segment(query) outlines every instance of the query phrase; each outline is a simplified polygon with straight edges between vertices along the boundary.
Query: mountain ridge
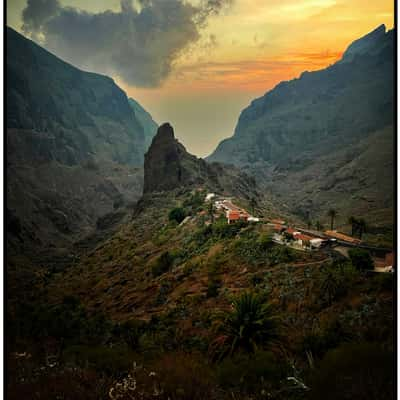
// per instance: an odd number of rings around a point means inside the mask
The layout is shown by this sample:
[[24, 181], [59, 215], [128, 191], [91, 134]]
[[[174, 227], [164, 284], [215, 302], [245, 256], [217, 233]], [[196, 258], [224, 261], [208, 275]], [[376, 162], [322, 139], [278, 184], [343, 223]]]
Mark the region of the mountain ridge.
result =
[[[223, 140], [206, 160], [235, 164], [257, 177], [266, 190], [279, 196], [286, 196], [293, 184], [290, 176], [296, 176], [301, 180], [313, 179], [319, 182], [318, 187], [323, 187], [323, 181], [329, 179], [329, 174], [307, 176], [306, 169], [308, 165], [318, 165], [322, 159], [337, 153], [339, 160], [342, 149], [356, 149], [358, 143], [386, 129], [393, 130], [393, 52], [394, 30], [386, 31], [382, 24], [380, 27], [349, 45], [340, 61], [322, 70], [302, 73], [299, 78], [289, 81], [281, 82], [263, 96], [252, 101], [250, 105], [242, 111], [232, 137]], [[295, 185], [302, 200], [293, 202], [290, 206], [292, 210], [298, 209], [303, 217], [307, 218], [307, 212], [316, 219], [322, 217], [328, 207], [339, 201], [343, 193], [336, 190], [335, 185], [328, 189], [314, 189], [306, 193], [303, 185]], [[377, 209], [391, 208], [378, 192], [366, 201], [373, 202]], [[358, 213], [357, 208], [345, 206], [342, 201], [343, 213]], [[386, 182], [390, 182], [392, 160], [384, 172]], [[326, 201], [324, 192], [329, 193], [334, 200]], [[389, 185], [385, 189], [391, 198], [392, 189]], [[375, 158], [379, 157], [377, 148], [375, 154], [370, 152], [370, 156]], [[280, 172], [283, 168], [287, 171], [284, 177]], [[370, 209], [362, 202], [361, 209]], [[386, 146], [390, 146], [390, 141], [385, 140]], [[330, 166], [336, 171], [335, 162]], [[369, 171], [370, 176], [374, 175], [374, 171]], [[368, 169], [368, 165], [364, 165], [363, 169]], [[367, 177], [369, 172], [362, 172]], [[390, 223], [390, 217], [385, 222]]]
[[81, 70], [65, 62], [17, 32], [7, 26], [6, 32], [7, 68], [7, 130], [5, 139], [7, 151], [7, 211], [20, 229], [6, 237], [10, 242], [10, 248], [17, 254], [22, 253], [27, 249], [34, 251], [37, 246], [54, 251], [70, 246], [72, 242], [95, 230], [98, 221], [108, 214], [117, 212], [138, 200], [142, 192], [144, 152], [152, 134], [149, 114], [137, 103], [135, 109], [123, 90], [118, 87], [110, 77]]

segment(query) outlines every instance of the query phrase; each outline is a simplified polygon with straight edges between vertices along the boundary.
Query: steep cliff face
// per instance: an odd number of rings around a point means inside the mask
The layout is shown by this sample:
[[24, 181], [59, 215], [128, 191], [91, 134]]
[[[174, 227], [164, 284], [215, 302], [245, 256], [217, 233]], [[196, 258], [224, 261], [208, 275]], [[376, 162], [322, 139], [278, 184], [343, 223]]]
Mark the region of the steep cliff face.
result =
[[38, 249], [61, 248], [93, 230], [98, 220], [139, 198], [142, 192], [144, 155], [151, 133], [142, 123], [139, 117], [139, 104], [133, 110], [126, 95], [109, 77], [82, 71], [61, 60], [13, 30], [7, 27], [7, 106], [6, 135], [7, 157], [7, 205], [8, 213], [20, 228], [18, 235], [10, 231], [9, 246], [17, 255], [29, 246], [34, 252]]
[[311, 158], [317, 155], [330, 153], [331, 151], [356, 142], [371, 133], [393, 123], [393, 31], [385, 32], [384, 25], [375, 31], [353, 43], [344, 54], [343, 59], [335, 64], [323, 70], [312, 72], [305, 72], [297, 79], [281, 83], [262, 97], [253, 101], [240, 115], [233, 137], [221, 142], [208, 160], [228, 162], [243, 165], [258, 163], [281, 164], [300, 158]]
[[131, 107], [134, 111], [136, 117], [142, 126], [144, 131], [145, 150], [147, 150], [151, 143], [152, 139], [156, 133], [158, 127], [157, 123], [153, 120], [152, 116], [135, 100], [130, 97], [128, 100]]
[[[325, 69], [313, 72], [305, 72], [297, 79], [281, 83], [262, 97], [253, 101], [241, 114], [233, 136], [221, 142], [208, 160], [233, 163], [256, 175], [265, 187], [279, 196], [302, 215], [318, 216], [325, 213], [328, 206], [342, 207], [343, 213], [365, 213], [372, 208], [388, 211], [391, 207], [393, 194], [391, 177], [393, 161], [390, 151], [393, 135], [393, 51], [394, 31], [386, 31], [384, 25], [351, 44], [340, 61]], [[381, 192], [371, 178], [367, 180], [369, 187], [363, 187], [357, 183], [364, 181], [366, 176], [375, 176], [376, 172], [373, 168], [381, 157], [381, 150], [388, 157], [380, 168], [386, 186]], [[371, 147], [380, 134], [385, 148]], [[347, 200], [350, 194], [355, 197], [351, 205]], [[364, 160], [362, 165], [357, 166], [360, 159]], [[371, 162], [364, 162], [367, 156]], [[352, 169], [352, 177], [347, 175]]]
[[162, 191], [171, 190], [181, 186], [187, 186], [198, 183], [199, 184], [204, 183], [207, 176], [207, 167], [205, 162], [188, 153], [183, 146], [175, 139], [173, 128], [168, 122], [160, 126], [145, 157], [144, 168], [144, 193], [156, 191]]
[[50, 137], [48, 152], [50, 158], [70, 165], [77, 164], [91, 155], [99, 159], [105, 159], [137, 166], [142, 165], [145, 148], [144, 130], [131, 108], [126, 95], [109, 77], [82, 71], [64, 62], [31, 41], [7, 27], [7, 128], [32, 130], [38, 133], [39, 140], [42, 133]]

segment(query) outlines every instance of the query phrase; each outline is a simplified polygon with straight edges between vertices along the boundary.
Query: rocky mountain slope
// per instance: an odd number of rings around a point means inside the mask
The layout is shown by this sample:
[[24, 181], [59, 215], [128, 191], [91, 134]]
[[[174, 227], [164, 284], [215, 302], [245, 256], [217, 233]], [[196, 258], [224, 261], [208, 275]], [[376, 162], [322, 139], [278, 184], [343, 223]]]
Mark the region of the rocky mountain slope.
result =
[[[220, 190], [236, 204], [249, 209], [251, 197], [258, 196], [254, 214], [269, 219], [280, 214], [258, 190], [256, 181], [234, 167], [208, 163], [189, 154], [175, 138], [170, 124], [162, 124], [145, 156], [145, 193], [128, 218], [84, 248], [66, 269], [49, 271], [45, 266], [27, 269], [31, 276], [22, 276], [22, 261], [11, 264], [12, 276], [18, 278], [18, 292], [15, 285], [16, 279], [8, 279], [8, 288], [14, 296], [8, 299], [8, 391], [17, 399], [29, 397], [28, 393], [36, 393], [37, 397], [83, 399], [108, 399], [116, 387], [127, 388], [120, 399], [129, 399], [140, 386], [139, 399], [209, 399], [216, 400], [264, 398], [266, 392], [275, 400], [321, 399], [329, 391], [336, 400], [345, 391], [347, 398], [365, 399], [364, 393], [379, 387], [384, 399], [389, 399], [393, 381], [391, 363], [393, 352], [393, 274], [376, 274], [360, 271], [329, 246], [321, 251], [300, 251], [272, 241], [274, 227], [264, 221], [227, 223], [224, 211], [211, 210], [205, 196], [209, 190]], [[332, 357], [340, 360], [332, 366], [322, 362]], [[174, 217], [177, 208], [182, 212], [184, 219]], [[318, 384], [318, 373], [328, 376]], [[367, 358], [354, 357], [356, 350]], [[294, 378], [300, 385], [286, 384]], [[103, 218], [99, 228], [107, 224], [107, 218]], [[248, 336], [253, 343], [257, 346], [248, 347]], [[340, 377], [332, 383], [332, 375]], [[344, 382], [338, 389], [336, 381]], [[125, 384], [132, 377], [132, 385]]]
[[[174, 374], [174, 357], [182, 352], [190, 359], [189, 368], [196, 356], [207, 361], [206, 371], [215, 371], [221, 364], [212, 361], [219, 344], [224, 345], [224, 337], [218, 336], [220, 328], [240, 295], [252, 293], [263, 297], [273, 311], [279, 327], [279, 342], [270, 347], [263, 343], [260, 348], [273, 352], [272, 365], [285, 365], [284, 380], [271, 376], [262, 363], [259, 382], [268, 382], [270, 392], [282, 393], [282, 383], [292, 371], [291, 365], [301, 366], [302, 377], [319, 370], [320, 357], [345, 342], [357, 343], [374, 340], [390, 350], [393, 342], [392, 291], [393, 274], [361, 274], [338, 254], [328, 248], [317, 252], [306, 252], [279, 245], [272, 241], [273, 228], [264, 222], [244, 224], [238, 223], [228, 224], [223, 213], [216, 211], [212, 219], [205, 197], [209, 183], [202, 168], [188, 169], [203, 164], [182, 150], [182, 146], [174, 139], [172, 127], [166, 124], [161, 126], [146, 156], [146, 178], [153, 169], [160, 171], [156, 186], [148, 188], [131, 221], [121, 224], [117, 230], [80, 257], [72, 267], [39, 282], [46, 291], [47, 301], [51, 309], [72, 299], [86, 309], [88, 317], [107, 322], [118, 333], [125, 328], [133, 356], [125, 346], [118, 347], [113, 336], [108, 335], [106, 345], [112, 355], [119, 353], [124, 361], [139, 360], [150, 367], [152, 360], [168, 355], [168, 361], [161, 370], [154, 368], [157, 375], [169, 377]], [[92, 349], [99, 341], [94, 340], [85, 348], [72, 347], [64, 357], [69, 361], [98, 365], [98, 359], [91, 358]], [[256, 363], [254, 353], [249, 358], [239, 352], [240, 359], [233, 358], [234, 365], [242, 359], [248, 361], [239, 365], [239, 377], [230, 379], [232, 389], [246, 380], [241, 377]], [[246, 321], [256, 315], [257, 319], [249, 328], [243, 323], [234, 321], [238, 338], [258, 326], [260, 314], [246, 308], [243, 317]], [[215, 396], [210, 393], [187, 397], [186, 389], [180, 399], [195, 398], [226, 399], [234, 396], [219, 390], [220, 380], [213, 384]], [[276, 400], [300, 398], [297, 386], [292, 392], [270, 396]], [[164, 169], [177, 180], [168, 182], [169, 188], [165, 188], [159, 163], [165, 161]], [[178, 207], [184, 210], [186, 218], [180, 222], [169, 216]], [[107, 363], [101, 352], [100, 360], [108, 369], [119, 368], [123, 371], [126, 364]], [[276, 215], [258, 206], [256, 216], [261, 211], [267, 218]], [[189, 180], [183, 185], [179, 178], [179, 168], [185, 169], [181, 176]], [[173, 390], [188, 380], [179, 376], [179, 383], [174, 383]], [[238, 195], [234, 197], [234, 203], [247, 202]], [[232, 366], [225, 374], [232, 377]], [[197, 387], [191, 380], [188, 386]], [[180, 370], [186, 371], [178, 361]], [[250, 390], [255, 391], [253, 383]]]
[[[393, 203], [393, 183], [392, 179], [393, 159], [393, 51], [394, 31], [387, 31], [383, 25], [372, 32], [351, 44], [345, 52], [341, 60], [327, 68], [319, 71], [302, 73], [298, 79], [281, 83], [260, 98], [253, 101], [241, 114], [233, 136], [221, 142], [208, 160], [233, 163], [256, 175], [268, 190], [276, 195], [294, 211], [306, 218], [316, 218], [325, 215], [328, 207], [336, 207], [344, 219], [351, 214], [369, 216], [372, 224], [391, 224]], [[382, 217], [375, 220], [373, 214]]]
[[22, 248], [47, 249], [55, 246], [58, 251], [94, 228], [99, 218], [137, 200], [141, 194], [143, 181], [143, 155], [154, 132], [145, 112], [138, 104], [134, 108], [126, 95], [109, 77], [82, 71], [64, 62], [10, 28], [6, 30], [7, 44], [7, 212], [13, 222], [10, 226], [9, 249], [18, 254]]
[[142, 126], [144, 131], [145, 149], [147, 150], [150, 144], [153, 137], [156, 133], [158, 125], [153, 119], [151, 115], [135, 100], [132, 98], [128, 99], [129, 104], [134, 111], [136, 117]]

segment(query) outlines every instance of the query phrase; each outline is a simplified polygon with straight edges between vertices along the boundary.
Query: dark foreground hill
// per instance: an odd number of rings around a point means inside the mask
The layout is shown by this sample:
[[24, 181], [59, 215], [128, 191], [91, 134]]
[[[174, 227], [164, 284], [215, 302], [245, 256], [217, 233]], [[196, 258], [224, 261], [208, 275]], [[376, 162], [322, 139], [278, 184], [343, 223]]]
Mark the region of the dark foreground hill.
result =
[[349, 215], [365, 216], [372, 225], [391, 227], [393, 218], [393, 91], [394, 86], [393, 63], [394, 30], [386, 32], [384, 25], [351, 44], [345, 52], [341, 60], [323, 70], [312, 72], [305, 72], [297, 79], [281, 83], [260, 98], [253, 101], [241, 114], [233, 136], [221, 142], [209, 160], [233, 163], [256, 175], [269, 191], [277, 196], [280, 202], [288, 204], [291, 210], [306, 218], [314, 219], [323, 218], [329, 208], [338, 209], [343, 223]]
[[[39, 269], [29, 289], [12, 303], [9, 315], [9, 350], [8, 389], [15, 399], [33, 391], [40, 398], [61, 397], [75, 399], [108, 399], [116, 391], [121, 399], [155, 399], [197, 399], [226, 400], [234, 398], [241, 400], [270, 398], [276, 400], [300, 400], [350, 398], [360, 400], [392, 399], [393, 377], [393, 274], [379, 274], [361, 271], [334, 251], [304, 252], [272, 242], [272, 227], [265, 223], [227, 223], [223, 212], [210, 213], [210, 203], [204, 200], [208, 191], [193, 180], [189, 186], [176, 185], [169, 190], [158, 188], [146, 193], [137, 206], [132, 220], [121, 223], [117, 229], [83, 253], [68, 269], [50, 274], [44, 269]], [[276, 214], [259, 205], [255, 211], [271, 218]], [[246, 209], [250, 203], [238, 195], [232, 200]], [[181, 210], [183, 219], [176, 219], [176, 209]]]

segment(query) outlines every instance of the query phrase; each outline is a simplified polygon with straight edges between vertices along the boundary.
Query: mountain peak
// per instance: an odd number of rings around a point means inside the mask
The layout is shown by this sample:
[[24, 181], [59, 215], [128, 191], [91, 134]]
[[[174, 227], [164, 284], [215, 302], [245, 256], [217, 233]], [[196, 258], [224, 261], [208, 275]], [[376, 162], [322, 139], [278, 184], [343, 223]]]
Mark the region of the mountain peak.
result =
[[161, 137], [164, 140], [173, 140], [175, 139], [173, 127], [169, 124], [171, 123], [165, 122], [167, 123], [164, 123], [158, 128], [156, 136], [156, 137], [158, 141]]
[[223, 194], [237, 196], [241, 198], [258, 197], [256, 181], [238, 169], [231, 165], [225, 165], [218, 163], [210, 163], [187, 152], [184, 146], [175, 138], [173, 127], [168, 123], [164, 123], [159, 127], [148, 151], [145, 155], [144, 170], [144, 194], [169, 191], [180, 188], [192, 189], [194, 187], [206, 188], [211, 191]]
[[[149, 149], [145, 155], [144, 170], [144, 193], [159, 191], [168, 191], [193, 182], [197, 177], [201, 170], [200, 165], [205, 162], [188, 153], [184, 147], [175, 139], [173, 127], [168, 123], [163, 123], [158, 129]], [[195, 164], [200, 166], [192, 168]]]
[[386, 27], [383, 23], [376, 28], [372, 31], [367, 34], [351, 43], [343, 55], [342, 61], [347, 62], [352, 61], [356, 55], [359, 55], [368, 53], [372, 50], [385, 38], [386, 32]]

